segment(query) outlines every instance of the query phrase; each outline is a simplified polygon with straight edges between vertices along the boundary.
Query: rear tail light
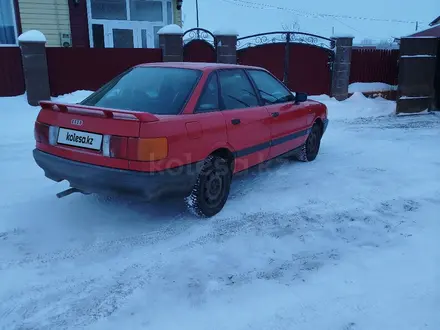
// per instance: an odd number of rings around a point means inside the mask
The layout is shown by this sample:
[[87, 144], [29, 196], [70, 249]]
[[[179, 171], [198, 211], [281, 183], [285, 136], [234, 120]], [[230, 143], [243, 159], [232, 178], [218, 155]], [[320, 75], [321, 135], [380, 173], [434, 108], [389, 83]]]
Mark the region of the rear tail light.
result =
[[127, 159], [128, 138], [124, 137], [116, 136], [104, 135], [103, 140], [103, 155], [107, 157], [118, 158], [123, 159]]
[[40, 143], [44, 143], [48, 144], [49, 142], [49, 130], [50, 126], [39, 122], [35, 122], [34, 131], [34, 135], [36, 142]]
[[103, 155], [108, 157], [140, 161], [155, 161], [163, 159], [168, 156], [168, 142], [166, 138], [129, 138], [116, 136], [104, 135], [103, 140]]
[[167, 157], [168, 153], [168, 142], [166, 138], [141, 138], [137, 139], [130, 139], [129, 146], [130, 156], [134, 158], [139, 161], [155, 161], [163, 159]]
[[34, 135], [36, 142], [41, 143], [53, 145], [56, 145], [59, 129], [59, 128], [60, 127], [47, 125], [39, 122], [35, 122], [34, 131]]

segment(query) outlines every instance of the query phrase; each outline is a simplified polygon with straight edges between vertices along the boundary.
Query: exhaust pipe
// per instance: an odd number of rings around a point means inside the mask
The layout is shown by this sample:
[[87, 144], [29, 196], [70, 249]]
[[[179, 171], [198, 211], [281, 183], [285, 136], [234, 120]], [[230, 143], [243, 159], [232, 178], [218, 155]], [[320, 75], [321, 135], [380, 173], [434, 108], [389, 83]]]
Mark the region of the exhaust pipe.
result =
[[76, 188], [71, 187], [71, 188], [65, 190], [56, 194], [56, 195], [58, 198], [62, 198], [67, 196], [69, 195], [77, 192], [82, 193], [82, 191]]

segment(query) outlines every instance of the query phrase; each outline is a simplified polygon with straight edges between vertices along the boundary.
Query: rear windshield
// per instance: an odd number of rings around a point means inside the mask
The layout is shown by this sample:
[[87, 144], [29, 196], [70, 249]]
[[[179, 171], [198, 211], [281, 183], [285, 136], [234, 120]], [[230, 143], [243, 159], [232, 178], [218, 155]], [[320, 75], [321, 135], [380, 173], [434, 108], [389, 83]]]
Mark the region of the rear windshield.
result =
[[134, 111], [149, 112], [153, 114], [179, 114], [185, 105], [200, 77], [202, 72], [198, 70], [178, 68], [152, 67], [137, 67], [118, 76], [80, 103], [84, 105]]

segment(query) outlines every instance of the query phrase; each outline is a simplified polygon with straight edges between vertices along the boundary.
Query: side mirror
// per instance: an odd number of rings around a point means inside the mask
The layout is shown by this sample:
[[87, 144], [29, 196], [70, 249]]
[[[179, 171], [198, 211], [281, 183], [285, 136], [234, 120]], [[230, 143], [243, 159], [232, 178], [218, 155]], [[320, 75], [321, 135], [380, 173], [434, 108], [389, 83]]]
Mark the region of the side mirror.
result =
[[307, 101], [307, 95], [306, 93], [298, 92], [295, 95], [295, 103], [299, 103]]

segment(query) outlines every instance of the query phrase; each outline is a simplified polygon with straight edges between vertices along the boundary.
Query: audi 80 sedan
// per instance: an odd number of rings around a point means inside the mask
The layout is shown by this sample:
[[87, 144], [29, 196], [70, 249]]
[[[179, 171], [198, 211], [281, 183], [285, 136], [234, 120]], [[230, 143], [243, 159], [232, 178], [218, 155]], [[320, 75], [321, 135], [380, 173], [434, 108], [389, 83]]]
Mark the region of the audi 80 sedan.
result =
[[136, 196], [146, 200], [180, 195], [194, 214], [201, 217], [210, 217], [220, 212], [227, 201], [233, 175], [278, 157], [289, 157], [304, 161], [313, 161], [318, 155], [321, 140], [328, 123], [326, 105], [308, 99], [306, 94], [292, 91], [264, 68], [229, 64], [179, 62], [175, 63], [150, 63], [136, 66], [114, 78], [77, 105], [43, 101], [34, 128], [36, 144], [33, 154], [36, 163], [44, 170], [45, 176], [57, 182], [67, 180], [71, 187], [57, 195], [62, 198], [73, 192]]

